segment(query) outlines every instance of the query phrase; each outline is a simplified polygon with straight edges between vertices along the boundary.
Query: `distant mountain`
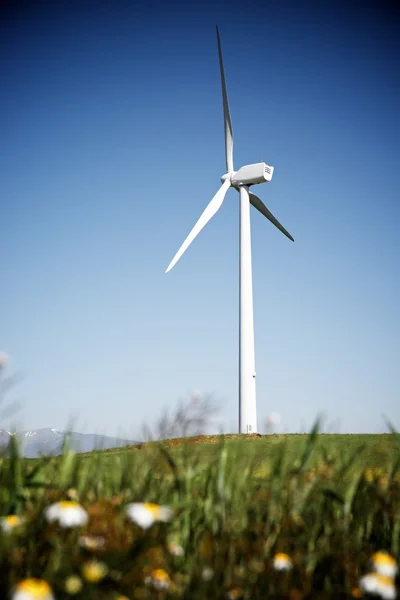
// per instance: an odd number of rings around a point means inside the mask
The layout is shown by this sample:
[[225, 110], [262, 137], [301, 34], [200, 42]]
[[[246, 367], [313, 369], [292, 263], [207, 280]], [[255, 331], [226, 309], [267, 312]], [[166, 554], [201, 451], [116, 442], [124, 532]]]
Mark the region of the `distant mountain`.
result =
[[[8, 446], [12, 435], [17, 438], [21, 455], [27, 458], [37, 458], [41, 456], [55, 456], [61, 453], [65, 437], [67, 432], [49, 428], [28, 431], [24, 431], [13, 433], [0, 428], [0, 454], [7, 454]], [[134, 441], [108, 436], [92, 434], [84, 434], [73, 432], [69, 432], [69, 448], [77, 452], [89, 452], [94, 450], [107, 449], [116, 447], [120, 447], [139, 443]]]

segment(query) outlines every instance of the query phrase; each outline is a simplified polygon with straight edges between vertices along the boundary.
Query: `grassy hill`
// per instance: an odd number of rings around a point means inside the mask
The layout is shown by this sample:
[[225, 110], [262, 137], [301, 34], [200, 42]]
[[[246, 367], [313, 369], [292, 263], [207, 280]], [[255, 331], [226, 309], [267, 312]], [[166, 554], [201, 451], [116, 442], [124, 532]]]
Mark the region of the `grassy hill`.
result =
[[[393, 596], [399, 588], [393, 570], [387, 579], [381, 578], [379, 561], [398, 561], [400, 545], [400, 443], [398, 434], [360, 435], [319, 434], [316, 427], [310, 434], [201, 436], [173, 439], [78, 455], [65, 449], [62, 456], [37, 460], [20, 459], [15, 448], [10, 459], [0, 461], [0, 511], [10, 522], [18, 516], [20, 523], [7, 532], [0, 528], [0, 597], [8, 598], [11, 588], [28, 577], [40, 577], [50, 585], [56, 598], [70, 598], [71, 581], [76, 583], [75, 598], [114, 600], [123, 598], [280, 598], [290, 600], [361, 597], [368, 582], [375, 582], [377, 589]], [[68, 529], [46, 518], [46, 509], [66, 500], [76, 502], [87, 514], [86, 522]], [[155, 521], [147, 530], [129, 516], [133, 503], [143, 503], [141, 509]], [[161, 519], [160, 505], [171, 511], [169, 519]], [[377, 559], [373, 554], [379, 551], [388, 552]]]

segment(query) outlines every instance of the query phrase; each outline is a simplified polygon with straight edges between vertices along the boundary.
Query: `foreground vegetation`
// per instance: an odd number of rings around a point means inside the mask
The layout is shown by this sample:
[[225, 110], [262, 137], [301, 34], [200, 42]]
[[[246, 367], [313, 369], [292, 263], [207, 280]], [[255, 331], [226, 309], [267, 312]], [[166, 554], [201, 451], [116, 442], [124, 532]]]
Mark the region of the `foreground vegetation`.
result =
[[288, 600], [358, 598], [375, 589], [375, 597], [394, 598], [399, 588], [396, 573], [400, 547], [400, 444], [397, 433], [375, 436], [319, 435], [317, 425], [310, 435], [207, 437], [148, 444], [117, 450], [78, 455], [68, 452], [67, 442], [61, 457], [32, 460], [20, 458], [13, 439], [10, 458], [0, 459], [0, 587], [0, 598], [116, 599], [185, 598], [196, 599], [215, 598], [284, 599]]

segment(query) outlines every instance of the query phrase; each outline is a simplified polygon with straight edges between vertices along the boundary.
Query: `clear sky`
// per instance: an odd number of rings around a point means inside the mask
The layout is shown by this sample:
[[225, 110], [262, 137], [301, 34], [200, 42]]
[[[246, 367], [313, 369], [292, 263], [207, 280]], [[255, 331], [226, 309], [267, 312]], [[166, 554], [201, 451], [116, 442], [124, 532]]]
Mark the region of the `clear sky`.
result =
[[[282, 414], [281, 431], [307, 431], [319, 413], [326, 415], [326, 430], [345, 432], [385, 432], [382, 413], [400, 428], [399, 121], [400, 91], [399, 4], [380, 0], [233, 2], [226, 4], [149, 2], [137, 8], [135, 2], [12, 2], [1, 14], [0, 250], [1, 254], [0, 349], [10, 356], [8, 371], [24, 377], [7, 398], [23, 405], [12, 420], [19, 428], [66, 427], [71, 416], [77, 416], [77, 431], [137, 433], [143, 423], [154, 424], [166, 406], [172, 408], [195, 388], [213, 396], [220, 407], [218, 419], [226, 431], [236, 431], [238, 395], [238, 193], [230, 189], [224, 205], [169, 274], [165, 268], [218, 188], [225, 169], [222, 106], [215, 26], [219, 24], [233, 126], [235, 167], [264, 160], [275, 167], [273, 181], [255, 190], [296, 240], [293, 244], [257, 212], [252, 209], [252, 242], [258, 413], [260, 429], [271, 411]], [[8, 419], [0, 427], [12, 427]]]

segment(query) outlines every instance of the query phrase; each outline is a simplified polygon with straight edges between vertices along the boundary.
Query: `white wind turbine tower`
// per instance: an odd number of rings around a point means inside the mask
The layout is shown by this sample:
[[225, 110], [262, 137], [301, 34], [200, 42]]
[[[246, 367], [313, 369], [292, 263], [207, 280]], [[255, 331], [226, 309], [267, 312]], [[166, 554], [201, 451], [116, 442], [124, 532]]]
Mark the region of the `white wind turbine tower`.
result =
[[239, 330], [239, 433], [257, 433], [254, 336], [252, 279], [251, 244], [250, 221], [250, 203], [293, 242], [293, 238], [271, 213], [261, 200], [256, 195], [249, 191], [250, 186], [271, 181], [274, 168], [263, 162], [244, 166], [235, 172], [233, 164], [233, 134], [225, 80], [222, 53], [219, 32], [217, 26], [217, 38], [222, 90], [225, 136], [226, 168], [227, 172], [221, 177], [222, 185], [206, 208], [169, 265], [166, 272], [170, 271], [195, 238], [220, 208], [227, 192], [230, 187], [236, 188], [240, 195], [240, 264], [239, 273], [240, 303]]

